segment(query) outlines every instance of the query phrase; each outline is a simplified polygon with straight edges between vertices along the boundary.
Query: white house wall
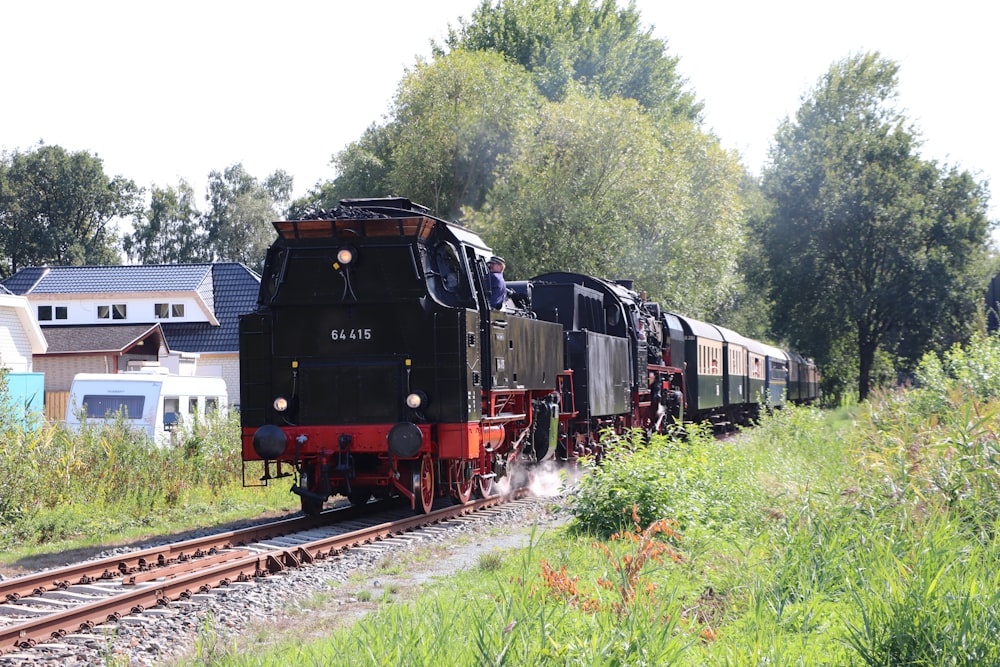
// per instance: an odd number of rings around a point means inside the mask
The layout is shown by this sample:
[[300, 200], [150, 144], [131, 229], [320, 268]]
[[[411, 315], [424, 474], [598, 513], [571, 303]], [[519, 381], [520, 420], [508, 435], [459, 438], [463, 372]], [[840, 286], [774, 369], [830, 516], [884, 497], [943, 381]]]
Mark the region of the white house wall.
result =
[[[51, 320], [40, 320], [41, 325], [98, 325], [136, 323], [203, 322], [218, 323], [213, 314], [207, 310], [205, 302], [187, 292], [182, 296], [177, 293], [138, 297], [134, 295], [124, 296], [120, 294], [88, 295], [84, 299], [77, 295], [29, 294], [33, 314], [37, 319], [39, 306], [51, 306], [53, 311]], [[124, 303], [126, 307], [126, 315], [125, 319], [98, 318], [99, 306], [112, 306]], [[183, 305], [184, 317], [156, 318], [156, 304]], [[66, 319], [56, 319], [56, 308], [61, 306], [66, 308]]]
[[31, 341], [26, 332], [15, 308], [0, 306], [0, 366], [14, 372], [33, 372]]
[[240, 372], [239, 356], [237, 352], [225, 353], [212, 353], [202, 352], [198, 361], [197, 376], [221, 376], [226, 383], [230, 405], [240, 405]]

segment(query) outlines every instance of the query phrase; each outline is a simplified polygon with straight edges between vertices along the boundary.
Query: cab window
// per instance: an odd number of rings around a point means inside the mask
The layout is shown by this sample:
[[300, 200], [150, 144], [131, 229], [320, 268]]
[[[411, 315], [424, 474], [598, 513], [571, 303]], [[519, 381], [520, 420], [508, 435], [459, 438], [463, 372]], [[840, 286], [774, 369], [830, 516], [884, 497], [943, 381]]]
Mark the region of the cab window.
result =
[[428, 291], [438, 302], [448, 306], [469, 306], [472, 302], [472, 293], [469, 283], [468, 273], [457, 248], [450, 241], [440, 240], [428, 247], [421, 248], [421, 252]]

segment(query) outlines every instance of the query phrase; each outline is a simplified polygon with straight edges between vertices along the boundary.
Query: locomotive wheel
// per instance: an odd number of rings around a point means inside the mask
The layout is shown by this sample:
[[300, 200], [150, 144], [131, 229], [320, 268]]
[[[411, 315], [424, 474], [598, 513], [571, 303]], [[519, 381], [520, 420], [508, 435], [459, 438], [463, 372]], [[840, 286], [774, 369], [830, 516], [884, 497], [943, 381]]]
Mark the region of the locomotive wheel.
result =
[[452, 465], [452, 474], [454, 481], [454, 485], [452, 491], [452, 495], [455, 501], [459, 504], [464, 504], [470, 501], [473, 488], [473, 480], [471, 476], [466, 473], [468, 472], [466, 463], [462, 461], [455, 461]]
[[419, 513], [427, 514], [431, 511], [434, 497], [434, 480], [433, 463], [430, 455], [426, 455], [421, 459], [419, 470], [413, 474], [414, 509]]
[[476, 483], [476, 493], [478, 498], [486, 498], [496, 494], [494, 481], [492, 477], [485, 477], [477, 476], [475, 481]]

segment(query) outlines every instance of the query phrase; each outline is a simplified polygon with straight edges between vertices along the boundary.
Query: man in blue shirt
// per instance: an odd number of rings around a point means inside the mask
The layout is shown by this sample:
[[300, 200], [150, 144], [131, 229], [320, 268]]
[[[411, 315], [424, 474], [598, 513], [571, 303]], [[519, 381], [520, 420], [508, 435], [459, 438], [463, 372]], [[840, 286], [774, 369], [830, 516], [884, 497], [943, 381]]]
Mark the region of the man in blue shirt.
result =
[[498, 310], [502, 308], [506, 297], [506, 285], [503, 273], [505, 266], [505, 262], [503, 258], [493, 255], [487, 262], [487, 266], [490, 272], [489, 276], [490, 290], [490, 304], [492, 308]]

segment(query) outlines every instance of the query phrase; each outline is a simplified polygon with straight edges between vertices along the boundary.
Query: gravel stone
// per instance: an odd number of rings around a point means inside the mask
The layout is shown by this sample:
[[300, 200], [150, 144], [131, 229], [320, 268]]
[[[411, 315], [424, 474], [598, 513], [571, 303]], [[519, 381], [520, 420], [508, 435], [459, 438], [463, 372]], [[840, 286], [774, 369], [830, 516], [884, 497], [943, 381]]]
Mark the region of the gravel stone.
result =
[[[528, 545], [532, 526], [554, 526], [566, 520], [561, 497], [524, 500], [500, 506], [493, 512], [468, 516], [346, 552], [336, 557], [251, 582], [238, 582], [187, 602], [174, 602], [167, 608], [124, 618], [123, 622], [95, 627], [92, 631], [68, 635], [58, 643], [48, 643], [0, 656], [0, 667], [54, 667], [58, 665], [125, 665], [143, 667], [174, 664], [192, 658], [200, 635], [214, 635], [218, 646], [228, 646], [253, 625], [289, 618], [313, 593], [333, 591], [355, 574], [375, 569], [386, 557], [436, 545], [455, 543], [451, 553], [407, 573], [406, 586], [423, 585], [451, 572], [476, 566], [480, 554]], [[367, 612], [347, 593], [327, 603], [348, 620], [357, 620]], [[367, 586], [387, 589], [395, 583], [383, 573]], [[101, 555], [128, 553], [129, 549], [114, 549]], [[510, 531], [497, 531], [498, 526], [510, 527]]]

